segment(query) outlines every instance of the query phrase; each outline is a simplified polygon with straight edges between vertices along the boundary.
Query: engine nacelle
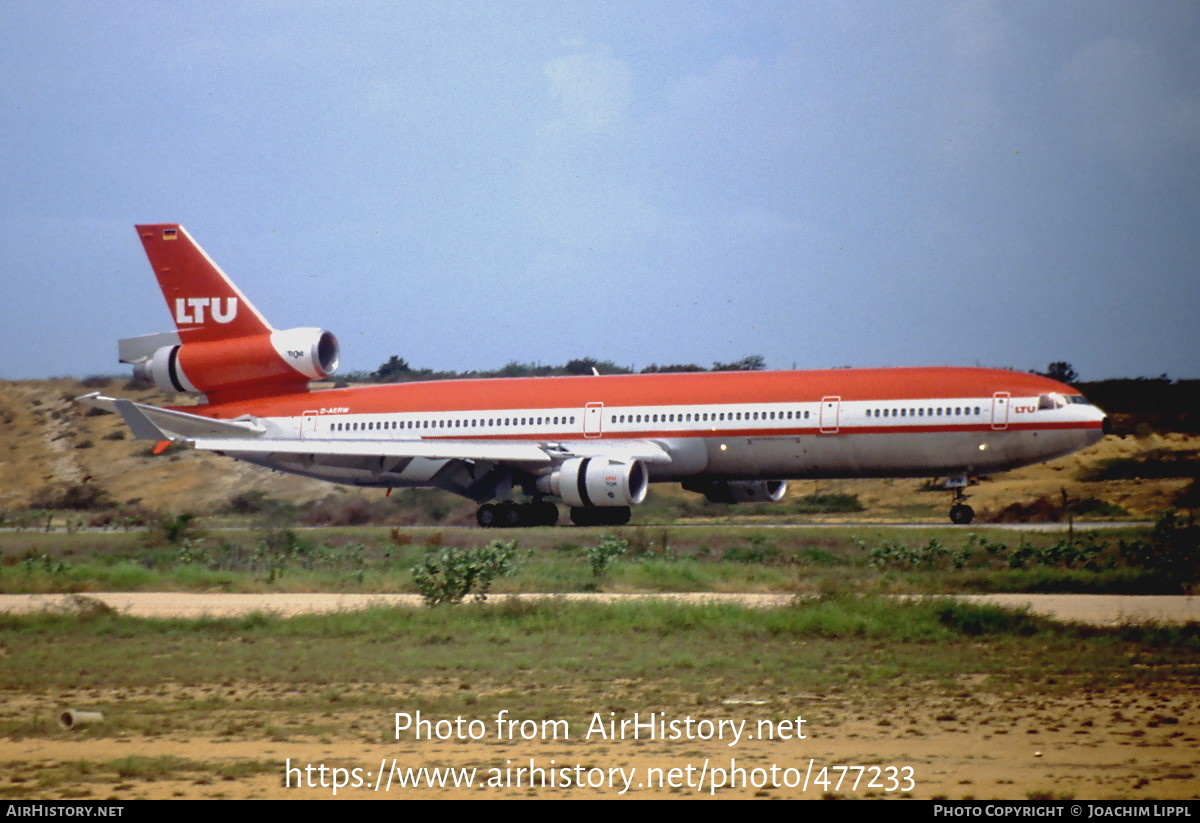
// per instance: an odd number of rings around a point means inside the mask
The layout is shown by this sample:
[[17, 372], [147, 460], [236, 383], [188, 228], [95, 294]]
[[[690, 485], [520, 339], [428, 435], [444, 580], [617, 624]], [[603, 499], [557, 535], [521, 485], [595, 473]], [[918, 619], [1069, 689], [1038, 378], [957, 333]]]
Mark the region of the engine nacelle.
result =
[[684, 483], [683, 487], [687, 490], [704, 494], [709, 502], [730, 504], [748, 502], [777, 502], [783, 498], [787, 489], [787, 480], [766, 480], [764, 481], [712, 481]]
[[625, 463], [612, 461], [603, 457], [583, 457], [567, 459], [551, 474], [538, 479], [537, 487], [540, 492], [559, 496], [566, 504], [575, 507], [596, 507], [627, 506], [639, 504], [645, 499], [648, 486], [648, 474], [642, 461], [636, 460]]
[[248, 395], [263, 387], [295, 387], [336, 372], [339, 358], [339, 345], [333, 333], [317, 328], [296, 328], [263, 335], [176, 344], [157, 348], [150, 356], [135, 363], [133, 376], [151, 381], [165, 391], [216, 393]]

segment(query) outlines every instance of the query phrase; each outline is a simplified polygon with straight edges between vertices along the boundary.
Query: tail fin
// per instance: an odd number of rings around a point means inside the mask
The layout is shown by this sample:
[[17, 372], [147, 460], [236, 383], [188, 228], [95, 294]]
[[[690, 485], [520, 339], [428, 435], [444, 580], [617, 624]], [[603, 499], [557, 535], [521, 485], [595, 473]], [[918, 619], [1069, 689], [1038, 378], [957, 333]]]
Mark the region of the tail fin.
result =
[[338, 343], [332, 333], [315, 327], [276, 331], [180, 225], [156, 224], [136, 227], [178, 330], [120, 340], [118, 348], [120, 360], [134, 365], [134, 376], [151, 380], [165, 391], [203, 393], [211, 404], [308, 391], [307, 382], [332, 374], [338, 363]]
[[183, 227], [177, 224], [136, 225], [137, 230], [179, 333], [182, 342], [202, 342], [272, 333], [274, 329], [226, 275], [196, 243]]

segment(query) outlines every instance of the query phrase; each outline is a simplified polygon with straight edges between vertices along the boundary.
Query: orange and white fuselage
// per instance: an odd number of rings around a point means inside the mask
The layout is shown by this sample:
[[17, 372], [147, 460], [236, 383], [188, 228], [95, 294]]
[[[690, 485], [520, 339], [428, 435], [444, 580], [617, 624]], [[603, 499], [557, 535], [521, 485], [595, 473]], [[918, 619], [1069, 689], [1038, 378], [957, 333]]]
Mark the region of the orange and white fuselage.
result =
[[1086, 447], [1103, 437], [1104, 414], [1070, 387], [1039, 375], [980, 368], [909, 368], [766, 372], [731, 372], [435, 381], [308, 391], [308, 382], [337, 368], [337, 339], [321, 329], [274, 330], [179, 225], [138, 226], [178, 331], [122, 342], [121, 358], [164, 388], [203, 392], [206, 403], [167, 411], [89, 395], [88, 402], [123, 413], [139, 436], [181, 440], [249, 462], [338, 483], [384, 487], [437, 486], [480, 501], [508, 498], [515, 486], [536, 498], [559, 498], [581, 511], [626, 507], [642, 502], [647, 482], [673, 481], [720, 501], [778, 499], [788, 478], [939, 476], [967, 478], [1043, 461]]

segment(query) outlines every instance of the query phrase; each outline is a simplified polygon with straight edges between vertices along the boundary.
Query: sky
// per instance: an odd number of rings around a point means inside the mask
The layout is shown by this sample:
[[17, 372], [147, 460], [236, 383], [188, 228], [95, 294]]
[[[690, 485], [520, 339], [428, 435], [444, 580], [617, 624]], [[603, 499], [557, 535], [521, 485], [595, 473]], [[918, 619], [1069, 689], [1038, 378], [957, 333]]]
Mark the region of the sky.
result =
[[727, 361], [758, 353], [771, 368], [979, 365], [1031, 370], [1067, 360], [1085, 380], [1133, 376], [1200, 377], [1200, 6], [1193, 1], [879, 2], [160, 2], [50, 3], [5, 0], [0, 15], [0, 379], [119, 373], [115, 340], [172, 328], [132, 225], [181, 222], [276, 327], [320, 326], [342, 341], [342, 370], [372, 370], [393, 354], [436, 370], [493, 369], [511, 361], [553, 363], [588, 356], [629, 366]]

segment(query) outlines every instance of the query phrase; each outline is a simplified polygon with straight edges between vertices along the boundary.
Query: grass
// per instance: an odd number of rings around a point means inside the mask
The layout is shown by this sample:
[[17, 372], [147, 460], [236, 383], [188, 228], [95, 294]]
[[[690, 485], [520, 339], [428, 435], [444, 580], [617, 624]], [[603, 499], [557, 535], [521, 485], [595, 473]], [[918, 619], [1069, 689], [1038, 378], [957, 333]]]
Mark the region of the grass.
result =
[[[637, 592], [722, 591], [810, 593], [850, 590], [863, 593], [1042, 592], [1176, 593], [1196, 582], [1195, 527], [1185, 528], [1174, 524], [1175, 546], [1167, 554], [1156, 548], [1164, 539], [1159, 531], [1132, 528], [1080, 533], [1070, 538], [1060, 533], [1017, 533], [992, 529], [863, 527], [763, 529], [716, 526], [603, 529], [520, 529], [494, 533], [471, 529], [356, 527], [311, 529], [193, 529], [174, 544], [155, 531], [120, 533], [7, 533], [1, 534], [0, 593], [28, 593], [114, 591], [160, 591], [416, 593], [412, 570], [432, 550], [479, 547], [490, 537], [518, 540], [517, 574], [496, 580], [493, 592]], [[625, 551], [598, 567], [590, 553], [611, 534], [625, 543]]]
[[[835, 596], [796, 602], [792, 607], [764, 610], [727, 606], [642, 602], [607, 605], [562, 602], [469, 604], [454, 608], [385, 609], [285, 619], [260, 615], [224, 620], [147, 620], [100, 612], [83, 615], [46, 614], [0, 618], [4, 652], [0, 657], [0, 733], [6, 737], [73, 740], [136, 737], [176, 740], [196, 734], [220, 739], [295, 742], [335, 739], [377, 742], [392, 713], [418, 707], [429, 717], [491, 717], [504, 708], [528, 718], [564, 718], [578, 726], [594, 711], [624, 711], [626, 706], [685, 707], [694, 712], [721, 712], [723, 700], [753, 698], [789, 706], [800, 695], [957, 694], [968, 677], [974, 690], [1000, 695], [1062, 694], [1125, 683], [1134, 688], [1195, 688], [1200, 642], [1199, 626], [1090, 629], [1061, 625], [1023, 612], [940, 600], [901, 602], [889, 599]], [[139, 780], [158, 780], [202, 768], [175, 758], [128, 757], [93, 767]], [[105, 723], [67, 733], [28, 709], [49, 701], [54, 705], [82, 704], [105, 714]]]
[[[564, 601], [508, 601], [435, 608], [389, 609], [283, 618], [259, 614], [233, 619], [137, 619], [89, 606], [85, 597], [71, 614], [0, 615], [0, 736], [53, 743], [206, 740], [206, 754], [188, 751], [62, 762], [11, 760], [0, 797], [138, 796], [158, 783], [183, 794], [221, 792], [223, 782], [279, 773], [290, 744], [395, 747], [393, 714], [418, 709], [428, 718], [494, 718], [505, 709], [515, 718], [566, 720], [576, 741], [595, 711], [622, 717], [635, 710], [729, 717], [728, 700], [756, 700], [753, 717], [790, 718], [802, 707], [810, 727], [827, 734], [855, 713], [892, 719], [898, 732], [925, 722], [912, 719], [915, 700], [954, 700], [959, 709], [1021, 701], [1026, 707], [1087, 693], [1192, 694], [1197, 686], [1200, 626], [1134, 626], [1094, 629], [1063, 625], [1019, 611], [935, 599], [915, 600], [839, 595], [798, 600], [786, 608], [764, 609], [642, 601], [607, 605]], [[63, 705], [104, 712], [106, 722], [65, 732], [48, 718]], [[241, 761], [219, 743], [252, 740], [255, 757]]]
[[[566, 683], [560, 669], [577, 660], [597, 682], [657, 673], [704, 680], [718, 669], [726, 680], [752, 685], [768, 669], [790, 683], [828, 689], [839, 679], [812, 658], [838, 648], [858, 677], [866, 677], [885, 660], [900, 661], [918, 679], [946, 670], [972, 671], [980, 664], [969, 659], [975, 638], [1022, 649], [1078, 666], [1089, 654], [1076, 648], [1084, 637], [1094, 640], [1087, 665], [1103, 671], [1117, 664], [1109, 657], [1124, 641], [1119, 633], [1066, 627], [1020, 612], [934, 599], [901, 603], [886, 599], [835, 596], [801, 601], [788, 608], [762, 610], [726, 605], [685, 605], [654, 601], [607, 605], [556, 601], [508, 602], [437, 609], [373, 609], [351, 613], [278, 618], [259, 614], [230, 620], [135, 619], [117, 614], [2, 616], [0, 624], [8, 654], [0, 658], [0, 688], [28, 690], [220, 682], [236, 671], [236, 682], [335, 683], [390, 683], [399, 672], [420, 678], [453, 671], [495, 682], [509, 682], [535, 671], [542, 682]], [[1193, 653], [1200, 648], [1196, 627], [1145, 631], [1135, 637], [1137, 645]]]

